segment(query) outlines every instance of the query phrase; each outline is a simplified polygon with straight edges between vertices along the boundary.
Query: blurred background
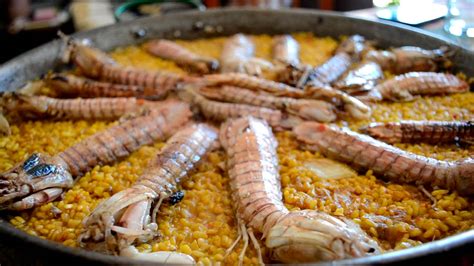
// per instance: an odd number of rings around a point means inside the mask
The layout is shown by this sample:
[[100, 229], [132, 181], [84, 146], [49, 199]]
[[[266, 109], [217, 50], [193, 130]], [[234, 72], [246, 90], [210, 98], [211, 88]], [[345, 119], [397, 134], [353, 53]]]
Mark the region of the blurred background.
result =
[[[474, 0], [450, 0], [446, 1], [416, 0], [192, 0], [170, 1], [137, 0], [127, 1], [113, 1], [101, 0], [97, 1], [85, 0], [74, 1], [62, 0], [0, 0], [0, 64], [23, 52], [56, 38], [58, 29], [68, 34], [78, 31], [90, 29], [115, 23], [119, 21], [132, 20], [143, 16], [158, 15], [192, 9], [207, 9], [230, 6], [249, 6], [272, 9], [283, 8], [305, 8], [346, 12], [348, 14], [376, 20], [381, 19], [396, 21], [426, 29], [457, 41], [462, 45], [469, 48], [471, 44], [462, 37], [470, 32], [463, 30], [466, 25], [453, 22], [450, 16], [466, 8], [453, 10], [451, 5], [457, 5], [461, 2], [471, 2], [471, 7], [467, 6], [467, 14], [474, 17]], [[474, 27], [470, 33], [474, 36]]]

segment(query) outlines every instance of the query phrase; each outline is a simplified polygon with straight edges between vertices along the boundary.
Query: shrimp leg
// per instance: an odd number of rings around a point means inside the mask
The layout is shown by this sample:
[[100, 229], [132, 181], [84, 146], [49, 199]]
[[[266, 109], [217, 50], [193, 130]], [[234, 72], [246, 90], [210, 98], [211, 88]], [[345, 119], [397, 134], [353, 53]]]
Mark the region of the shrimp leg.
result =
[[437, 160], [413, 154], [372, 138], [368, 136], [357, 133], [345, 128], [341, 129], [336, 127], [322, 124], [315, 122], [305, 122], [296, 127], [294, 131], [298, 139], [307, 145], [309, 149], [316, 150], [329, 157], [350, 164], [356, 168], [366, 170], [370, 168], [375, 174], [395, 182], [408, 183], [414, 183], [417, 185], [430, 185], [433, 187], [440, 187], [456, 191], [462, 194], [470, 195], [474, 193], [474, 158], [468, 158], [453, 162]]
[[[44, 204], [54, 199], [45, 196], [52, 194], [58, 196], [57, 190], [50, 193], [38, 194], [38, 192], [54, 188], [64, 190], [72, 187], [74, 177], [78, 177], [91, 170], [94, 166], [106, 164], [113, 162], [128, 155], [142, 146], [150, 144], [157, 140], [164, 140], [178, 128], [187, 122], [191, 114], [188, 105], [184, 103], [170, 101], [154, 109], [150, 110], [148, 114], [131, 119], [91, 136], [53, 156], [35, 153], [23, 162], [0, 174], [0, 209], [23, 210]], [[34, 199], [28, 198], [31, 194], [35, 195]]]
[[362, 132], [382, 141], [388, 143], [415, 143], [422, 142], [435, 144], [442, 143], [450, 143], [457, 142], [474, 143], [474, 121], [454, 121], [450, 122], [446, 121], [399, 121], [401, 122], [381, 123], [372, 123], [361, 129]]
[[264, 121], [250, 117], [246, 117], [227, 122], [221, 126], [220, 137], [221, 143], [228, 154], [228, 172], [230, 180], [230, 184], [237, 220], [244, 225], [240, 232], [245, 237], [248, 231], [251, 239], [253, 232], [261, 233], [267, 247], [270, 251], [273, 260], [286, 263], [305, 263], [363, 256], [378, 251], [378, 245], [372, 240], [354, 223], [346, 219], [339, 219], [318, 211], [307, 210], [291, 212], [283, 205], [276, 149], [278, 144], [270, 128]]

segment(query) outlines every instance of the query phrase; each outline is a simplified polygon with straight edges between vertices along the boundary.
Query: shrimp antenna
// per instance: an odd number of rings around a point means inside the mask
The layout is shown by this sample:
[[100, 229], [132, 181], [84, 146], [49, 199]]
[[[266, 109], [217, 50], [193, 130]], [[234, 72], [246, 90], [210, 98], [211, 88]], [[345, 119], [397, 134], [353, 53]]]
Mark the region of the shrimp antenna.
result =
[[74, 40], [69, 36], [65, 34], [61, 31], [58, 31], [57, 34], [66, 44], [66, 47], [65, 51], [61, 57], [62, 61], [65, 63], [69, 63], [71, 58], [70, 58], [74, 48], [76, 46]]
[[444, 45], [446, 46], [441, 46], [441, 47], [435, 50], [434, 50], [437, 57], [436, 59], [443, 61], [449, 61], [449, 59], [455, 56], [458, 51], [458, 49], [448, 46]]
[[41, 80], [27, 82], [26, 84], [17, 91], [18, 94], [25, 95], [34, 95], [39, 93], [44, 84], [43, 80], [39, 79]]
[[72, 37], [69, 36], [65, 34], [61, 31], [59, 30], [57, 33], [57, 34], [62, 40], [68, 44], [71, 44], [73, 41]]

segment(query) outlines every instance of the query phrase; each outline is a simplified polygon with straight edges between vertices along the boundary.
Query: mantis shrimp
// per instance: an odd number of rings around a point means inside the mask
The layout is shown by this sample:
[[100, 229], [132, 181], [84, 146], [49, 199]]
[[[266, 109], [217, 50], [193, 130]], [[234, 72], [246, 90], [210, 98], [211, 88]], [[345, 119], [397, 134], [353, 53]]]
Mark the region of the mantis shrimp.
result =
[[74, 177], [79, 177], [97, 165], [110, 163], [126, 156], [140, 147], [152, 143], [157, 140], [164, 140], [176, 130], [187, 122], [191, 114], [188, 104], [171, 101], [156, 108], [152, 109], [148, 113], [128, 120], [89, 137], [67, 149], [53, 156], [38, 153], [34, 153], [23, 162], [0, 174], [0, 209], [20, 210], [29, 209], [49, 202], [60, 196], [64, 190], [72, 187]]
[[268, 124], [261, 120], [251, 117], [246, 117], [224, 123], [221, 127], [220, 136], [221, 143], [228, 154], [228, 171], [231, 189], [236, 211], [240, 235], [228, 251], [232, 250], [240, 239], [244, 239], [244, 247], [240, 256], [241, 264], [250, 238], [257, 250], [262, 264], [261, 253], [259, 245], [254, 234], [261, 233], [266, 246], [270, 250], [272, 259], [278, 261], [286, 263], [302, 263], [358, 257], [377, 252], [379, 248], [375, 241], [371, 240], [354, 222], [344, 218], [340, 219], [318, 211], [306, 210], [290, 212], [283, 204], [276, 151], [277, 142]]
[[[213, 145], [217, 139], [217, 130], [205, 124], [198, 124], [189, 126], [179, 131], [170, 138], [163, 149], [150, 161], [149, 166], [146, 170], [131, 187], [116, 194], [98, 205], [94, 211], [84, 221], [84, 230], [80, 238], [83, 245], [95, 248], [101, 244], [105, 244], [105, 248], [109, 252], [145, 259], [152, 260], [156, 262], [163, 262], [169, 257], [173, 258], [165, 262], [176, 263], [194, 263], [192, 257], [177, 252], [160, 252], [153, 254], [139, 254], [131, 244], [138, 242], [144, 242], [158, 236], [156, 220], [157, 212], [162, 201], [170, 197], [177, 191], [180, 183], [189, 173]], [[153, 202], [155, 205], [152, 209]]]

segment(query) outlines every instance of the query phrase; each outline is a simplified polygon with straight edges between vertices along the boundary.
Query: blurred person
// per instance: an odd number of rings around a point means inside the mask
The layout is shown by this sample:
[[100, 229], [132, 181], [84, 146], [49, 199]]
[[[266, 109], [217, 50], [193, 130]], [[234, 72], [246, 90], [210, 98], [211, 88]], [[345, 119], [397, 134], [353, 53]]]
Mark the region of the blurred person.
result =
[[7, 14], [6, 19], [7, 24], [11, 24], [14, 21], [18, 19], [25, 19], [30, 15], [31, 11], [31, 4], [30, 0], [3, 0], [5, 7], [4, 7], [2, 3], [2, 8], [3, 10], [7, 10]]
[[[49, 24], [49, 20], [53, 20], [57, 18], [57, 14], [65, 8], [70, 2], [66, 0], [0, 0], [0, 39], [1, 43], [0, 56], [0, 64], [18, 55], [53, 39], [57, 37], [57, 31], [60, 30], [67, 34], [73, 32], [72, 24], [67, 19], [67, 15], [62, 17], [67, 20], [62, 20], [58, 19], [58, 24]], [[30, 25], [30, 23], [36, 23], [36, 27], [26, 28], [23, 26]]]

